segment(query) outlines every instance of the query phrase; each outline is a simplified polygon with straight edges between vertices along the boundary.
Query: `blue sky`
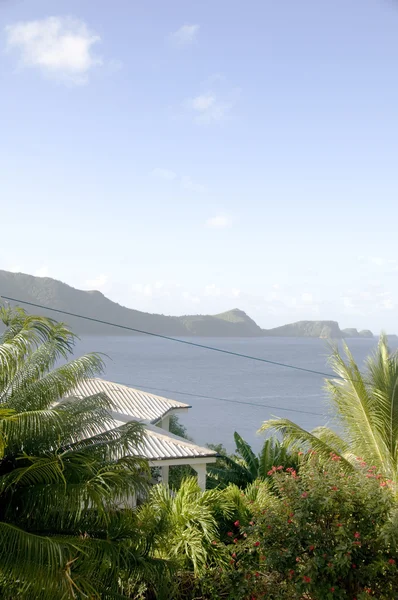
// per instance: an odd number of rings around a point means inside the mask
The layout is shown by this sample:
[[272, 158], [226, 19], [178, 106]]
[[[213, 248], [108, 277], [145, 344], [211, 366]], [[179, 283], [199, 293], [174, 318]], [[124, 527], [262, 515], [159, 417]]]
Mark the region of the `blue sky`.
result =
[[265, 327], [300, 319], [335, 319], [345, 326], [398, 332], [397, 171], [398, 147], [398, 0], [303, 0], [195, 1], [191, 0], [94, 2], [4, 0], [0, 3], [1, 119], [1, 207], [0, 268], [55, 277], [82, 289], [98, 288], [117, 302], [143, 310], [170, 314], [213, 313], [239, 306]]

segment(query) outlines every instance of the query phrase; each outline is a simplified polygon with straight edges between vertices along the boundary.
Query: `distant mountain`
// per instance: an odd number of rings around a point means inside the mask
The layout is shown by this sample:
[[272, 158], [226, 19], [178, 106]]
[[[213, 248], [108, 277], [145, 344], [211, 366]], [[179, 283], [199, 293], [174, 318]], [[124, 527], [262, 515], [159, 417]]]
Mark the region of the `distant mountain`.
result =
[[244, 312], [238, 309], [234, 309], [214, 316], [203, 315], [185, 316], [179, 318], [188, 331], [188, 335], [213, 336], [226, 336], [245, 337], [260, 336], [264, 335], [262, 329]]
[[[127, 308], [107, 298], [99, 291], [81, 291], [52, 278], [36, 277], [20, 273], [12, 273], [0, 270], [0, 295], [12, 297], [42, 305], [49, 308], [55, 308], [70, 312], [140, 330], [171, 336], [247, 337], [261, 337], [265, 336], [329, 338], [333, 339], [350, 338], [370, 338], [374, 335], [368, 330], [358, 331], [353, 328], [340, 330], [337, 321], [301, 321], [266, 330], [261, 328], [244, 312], [238, 308], [216, 315], [189, 315], [178, 317], [147, 313]], [[68, 323], [77, 334], [115, 335], [134, 335], [134, 333], [92, 321], [85, 320], [31, 307], [24, 307], [31, 312], [37, 312]], [[396, 336], [390, 336], [392, 340]]]
[[287, 337], [304, 337], [327, 338], [339, 339], [343, 337], [342, 333], [337, 322], [335, 321], [301, 321], [277, 327], [272, 329], [264, 330], [264, 334], [268, 336]]
[[[0, 294], [38, 304], [51, 308], [55, 308], [101, 320], [111, 322], [141, 330], [172, 336], [218, 336], [241, 337], [262, 336], [262, 329], [242, 311], [237, 309], [214, 316], [189, 316], [177, 317], [146, 313], [124, 307], [108, 299], [100, 291], [84, 291], [76, 289], [55, 279], [38, 277], [20, 273], [12, 273], [0, 270]], [[68, 323], [76, 333], [83, 334], [114, 335], [135, 335], [131, 332], [94, 322], [25, 306], [29, 312], [37, 312]]]
[[364, 330], [358, 331], [357, 329], [353, 328], [342, 329], [342, 337], [347, 338], [374, 338], [373, 333], [369, 330]]

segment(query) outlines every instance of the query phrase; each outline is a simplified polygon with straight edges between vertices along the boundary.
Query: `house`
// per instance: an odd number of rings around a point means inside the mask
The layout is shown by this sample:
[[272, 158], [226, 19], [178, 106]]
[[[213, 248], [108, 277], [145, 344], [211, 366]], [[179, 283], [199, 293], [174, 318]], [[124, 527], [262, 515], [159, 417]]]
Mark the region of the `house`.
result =
[[98, 378], [84, 380], [73, 392], [73, 396], [80, 397], [85, 397], [104, 392], [112, 402], [114, 408], [112, 415], [118, 426], [133, 420], [141, 422], [145, 430], [145, 439], [141, 446], [133, 450], [133, 453], [144, 457], [148, 460], [150, 467], [161, 467], [162, 481], [167, 484], [169, 476], [169, 467], [174, 466], [189, 465], [198, 473], [198, 483], [203, 492], [206, 487], [206, 465], [215, 462], [217, 453], [209, 448], [202, 447], [169, 432], [170, 415], [183, 413], [190, 409], [189, 405], [159, 396], [121, 384]]

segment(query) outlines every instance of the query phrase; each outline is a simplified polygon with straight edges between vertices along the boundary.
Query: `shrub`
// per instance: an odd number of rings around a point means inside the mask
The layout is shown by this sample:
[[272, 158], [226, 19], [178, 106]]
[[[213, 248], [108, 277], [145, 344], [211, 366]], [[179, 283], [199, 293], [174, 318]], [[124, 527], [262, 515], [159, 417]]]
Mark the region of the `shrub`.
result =
[[252, 524], [240, 530], [240, 540], [234, 552], [236, 557], [231, 565], [233, 570], [252, 575], [257, 571], [259, 579], [266, 579], [268, 573], [284, 582], [268, 590], [268, 598], [303, 598], [324, 600], [354, 598], [358, 600], [373, 597], [381, 599], [397, 598], [398, 591], [398, 557], [396, 548], [391, 542], [392, 535], [385, 533], [391, 525], [390, 517], [394, 507], [394, 498], [387, 482], [371, 468], [361, 462], [357, 471], [350, 473], [344, 472], [339, 463], [339, 457], [334, 455], [328, 463], [321, 464], [316, 455], [312, 454], [302, 462], [299, 477], [294, 469], [273, 468], [273, 483], [278, 502], [263, 504], [255, 504]]

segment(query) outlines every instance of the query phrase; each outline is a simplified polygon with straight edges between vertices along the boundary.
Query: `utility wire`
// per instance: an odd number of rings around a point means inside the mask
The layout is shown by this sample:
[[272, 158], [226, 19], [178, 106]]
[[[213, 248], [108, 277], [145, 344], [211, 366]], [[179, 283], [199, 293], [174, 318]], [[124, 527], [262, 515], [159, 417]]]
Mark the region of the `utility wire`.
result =
[[274, 365], [299, 371], [334, 379], [344, 379], [337, 375], [320, 371], [289, 364], [249, 355], [207, 345], [197, 343], [182, 339], [146, 331], [119, 324], [106, 321], [87, 316], [74, 313], [58, 309], [47, 307], [43, 305], [1, 295], [2, 298], [6, 300], [35, 307], [41, 309], [59, 313], [70, 316], [98, 323], [141, 334], [159, 338], [191, 346], [229, 355]]
[[229, 399], [201, 394], [197, 394], [161, 388], [154, 387], [146, 385], [114, 381], [121, 385], [130, 386], [139, 389], [147, 388], [147, 389], [165, 393], [177, 394], [190, 397], [215, 400], [230, 403], [253, 406], [264, 408], [271, 408], [279, 411], [294, 412], [311, 415], [324, 417], [325, 415], [321, 413], [297, 409], [284, 408], [277, 406], [262, 404], [248, 401], [248, 402]]

